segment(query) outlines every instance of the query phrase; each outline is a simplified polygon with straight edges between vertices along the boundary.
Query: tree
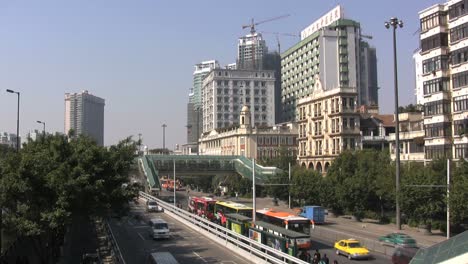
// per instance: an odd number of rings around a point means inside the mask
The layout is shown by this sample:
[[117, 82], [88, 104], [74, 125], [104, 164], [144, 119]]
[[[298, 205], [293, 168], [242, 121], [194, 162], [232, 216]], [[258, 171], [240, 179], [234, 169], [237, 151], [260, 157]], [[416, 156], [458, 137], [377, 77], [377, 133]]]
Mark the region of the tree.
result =
[[464, 228], [468, 228], [466, 225], [468, 222], [468, 164], [467, 160], [460, 160], [452, 171], [451, 180], [451, 187], [449, 201], [450, 202], [451, 220], [452, 224], [456, 225], [456, 226], [460, 225], [465, 224]]
[[299, 205], [316, 205], [321, 203], [320, 195], [323, 191], [321, 187], [323, 178], [321, 174], [316, 171], [306, 169], [302, 167], [296, 166], [292, 173], [291, 185], [290, 187], [291, 195], [294, 199], [298, 201]]
[[401, 189], [400, 198], [402, 211], [406, 214], [410, 221], [420, 224], [430, 224], [434, 219], [443, 217], [445, 206], [444, 196], [445, 192], [439, 188], [429, 187], [423, 187], [411, 186], [414, 185], [443, 185], [446, 173], [445, 161], [441, 160], [434, 160], [427, 166], [417, 163], [410, 163], [403, 167], [401, 181]]
[[364, 216], [366, 211], [380, 212], [383, 218], [384, 199], [391, 196], [391, 188], [389, 188], [390, 160], [388, 153], [386, 152], [374, 150], [362, 150], [353, 152], [346, 151], [340, 154], [335, 160], [328, 170], [323, 187], [329, 193], [324, 199], [324, 204], [339, 214], [340, 212], [350, 213], [359, 218]]
[[109, 214], [111, 210], [121, 208], [124, 203], [135, 197], [135, 191], [129, 191], [122, 187], [124, 183], [128, 183], [127, 175], [134, 160], [135, 144], [129, 137], [118, 144], [109, 148], [97, 146], [90, 138], [80, 136], [71, 140], [65, 135], [48, 135], [40, 140], [27, 142], [19, 153], [10, 153], [0, 159], [3, 188], [1, 193], [0, 202], [4, 212], [3, 225], [15, 232], [20, 236], [34, 238], [37, 255], [43, 264], [53, 262], [66, 228], [74, 215], [92, 216]]

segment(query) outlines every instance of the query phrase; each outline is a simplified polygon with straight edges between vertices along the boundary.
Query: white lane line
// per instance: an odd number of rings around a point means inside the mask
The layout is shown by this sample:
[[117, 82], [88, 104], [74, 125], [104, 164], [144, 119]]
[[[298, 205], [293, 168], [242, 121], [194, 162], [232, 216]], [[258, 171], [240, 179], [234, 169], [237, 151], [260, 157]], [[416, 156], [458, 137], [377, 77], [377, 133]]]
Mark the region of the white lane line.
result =
[[139, 226], [133, 226], [131, 227], [136, 229], [139, 228], [149, 228], [149, 226], [147, 225], [141, 225]]
[[207, 263], [207, 261], [202, 257], [198, 254], [196, 252], [192, 251], [192, 252], [204, 262]]
[[138, 234], [143, 241], [147, 240], [141, 235], [142, 234], [138, 232]]

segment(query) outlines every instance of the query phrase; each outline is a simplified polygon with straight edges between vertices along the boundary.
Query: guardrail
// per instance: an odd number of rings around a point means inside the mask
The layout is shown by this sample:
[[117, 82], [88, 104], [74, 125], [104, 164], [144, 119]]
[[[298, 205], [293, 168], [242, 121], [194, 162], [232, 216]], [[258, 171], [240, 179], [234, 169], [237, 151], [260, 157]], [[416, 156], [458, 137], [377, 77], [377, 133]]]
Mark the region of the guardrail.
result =
[[160, 206], [164, 208], [164, 212], [193, 229], [197, 231], [201, 234], [211, 239], [219, 244], [228, 248], [247, 259], [249, 259], [256, 263], [290, 263], [305, 264], [309, 263], [251, 239], [203, 218], [176, 207], [170, 204], [144, 192], [140, 192], [140, 197], [149, 200], [153, 200], [158, 202]]

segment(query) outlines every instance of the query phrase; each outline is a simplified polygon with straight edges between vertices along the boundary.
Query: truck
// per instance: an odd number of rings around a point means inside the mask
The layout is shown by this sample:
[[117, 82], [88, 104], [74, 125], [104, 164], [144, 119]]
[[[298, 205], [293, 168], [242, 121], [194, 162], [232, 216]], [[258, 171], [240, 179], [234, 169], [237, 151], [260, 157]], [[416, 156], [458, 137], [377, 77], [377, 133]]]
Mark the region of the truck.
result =
[[325, 223], [325, 210], [323, 207], [319, 206], [304, 206], [303, 208], [302, 206], [300, 213], [297, 215], [307, 218], [312, 221], [313, 221], [313, 224], [321, 224]]

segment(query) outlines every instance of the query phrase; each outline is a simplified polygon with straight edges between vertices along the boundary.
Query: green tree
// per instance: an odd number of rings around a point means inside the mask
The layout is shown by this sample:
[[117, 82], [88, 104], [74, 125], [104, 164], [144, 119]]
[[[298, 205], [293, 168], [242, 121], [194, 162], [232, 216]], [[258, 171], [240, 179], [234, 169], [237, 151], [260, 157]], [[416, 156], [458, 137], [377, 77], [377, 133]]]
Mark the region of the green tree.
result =
[[451, 176], [451, 187], [449, 199], [450, 203], [451, 217], [451, 221], [453, 225], [458, 226], [464, 224], [464, 228], [468, 228], [467, 224], [468, 222], [468, 161], [462, 160], [453, 168]]
[[0, 203], [4, 211], [3, 224], [9, 229], [24, 237], [31, 237], [35, 239], [36, 252], [42, 263], [48, 263], [53, 262], [66, 228], [74, 216], [78, 215], [85, 216], [104, 215], [109, 214], [112, 210], [121, 208], [124, 203], [135, 197], [135, 191], [129, 191], [122, 187], [124, 183], [128, 183], [127, 174], [134, 160], [135, 144], [129, 137], [118, 144], [108, 148], [97, 146], [91, 139], [81, 136], [70, 140], [66, 135], [48, 135], [40, 140], [27, 142], [19, 153], [10, 153], [1, 158], [2, 188]]
[[410, 221], [422, 224], [429, 224], [434, 220], [442, 216], [445, 208], [444, 191], [439, 188], [429, 187], [423, 187], [411, 186], [414, 185], [443, 185], [446, 173], [445, 161], [441, 160], [434, 160], [429, 165], [425, 166], [419, 163], [414, 163], [403, 166], [403, 170], [401, 172], [401, 210], [406, 214]]
[[359, 218], [364, 216], [366, 211], [379, 212], [382, 217], [382, 211], [384, 211], [385, 199], [391, 196], [391, 189], [388, 184], [391, 170], [390, 167], [390, 159], [387, 152], [372, 150], [362, 150], [353, 152], [346, 151], [340, 154], [335, 160], [328, 170], [323, 189], [327, 194], [323, 200], [323, 204], [338, 213], [344, 212], [352, 214]]
[[323, 192], [322, 188], [322, 176], [318, 171], [308, 170], [302, 167], [296, 166], [292, 172], [292, 176], [290, 189], [292, 198], [297, 201], [299, 205], [316, 205], [321, 203], [321, 193]]

